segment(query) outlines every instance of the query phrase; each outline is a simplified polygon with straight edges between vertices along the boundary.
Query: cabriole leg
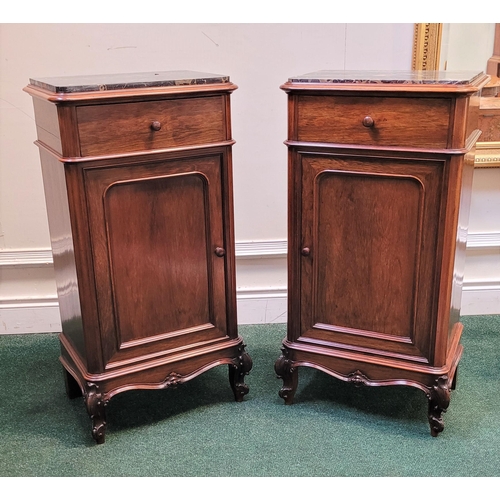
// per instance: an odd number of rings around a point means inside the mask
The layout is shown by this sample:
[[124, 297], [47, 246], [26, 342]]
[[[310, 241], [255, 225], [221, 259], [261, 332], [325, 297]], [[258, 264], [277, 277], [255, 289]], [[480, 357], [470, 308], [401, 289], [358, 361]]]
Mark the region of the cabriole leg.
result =
[[282, 350], [282, 354], [275, 363], [275, 371], [278, 377], [283, 380], [283, 386], [279, 392], [279, 396], [284, 400], [286, 405], [291, 405], [298, 385], [298, 371], [296, 367], [293, 367], [292, 362], [288, 357], [288, 351], [284, 347]]
[[251, 370], [253, 363], [251, 358], [248, 353], [244, 351], [245, 345], [239, 347], [239, 355], [233, 360], [234, 364], [229, 364], [229, 381], [234, 394], [235, 400], [239, 402], [243, 401], [243, 397], [249, 392], [249, 388], [244, 382], [244, 378]]
[[446, 412], [450, 402], [450, 395], [451, 389], [449, 380], [447, 376], [441, 376], [436, 381], [429, 394], [427, 395], [429, 399], [429, 404], [428, 417], [432, 436], [435, 437], [444, 430], [444, 425], [442, 417], [442, 414]]
[[84, 395], [86, 407], [92, 423], [92, 436], [97, 444], [103, 444], [105, 440], [106, 419], [105, 412], [105, 404], [97, 386], [92, 383], [87, 383], [87, 393]]

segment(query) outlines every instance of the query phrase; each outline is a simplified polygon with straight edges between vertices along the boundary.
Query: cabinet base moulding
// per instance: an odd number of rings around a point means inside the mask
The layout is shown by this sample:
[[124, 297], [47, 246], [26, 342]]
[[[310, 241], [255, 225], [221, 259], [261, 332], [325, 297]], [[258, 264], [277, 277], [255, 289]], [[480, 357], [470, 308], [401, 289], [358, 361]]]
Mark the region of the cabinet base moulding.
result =
[[452, 334], [451, 346], [445, 366], [439, 367], [424, 365], [388, 358], [381, 362], [381, 357], [352, 351], [350, 346], [333, 346], [326, 343], [323, 347], [305, 342], [295, 342], [283, 341], [282, 353], [275, 364], [275, 372], [283, 381], [283, 386], [278, 393], [288, 406], [293, 403], [298, 384], [298, 368], [302, 366], [317, 369], [333, 377], [358, 387], [406, 386], [414, 387], [424, 392], [428, 400], [428, 418], [432, 437], [437, 435], [444, 430], [443, 416], [450, 403], [451, 391], [455, 389], [458, 367], [463, 350], [460, 340], [463, 329], [462, 323], [457, 323]]

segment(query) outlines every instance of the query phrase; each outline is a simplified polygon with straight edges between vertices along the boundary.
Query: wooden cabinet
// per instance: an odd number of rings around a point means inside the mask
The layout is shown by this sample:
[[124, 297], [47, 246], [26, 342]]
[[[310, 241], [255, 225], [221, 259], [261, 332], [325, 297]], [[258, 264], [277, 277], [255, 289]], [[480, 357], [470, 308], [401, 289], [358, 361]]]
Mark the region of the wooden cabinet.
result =
[[344, 381], [367, 386], [406, 385], [420, 388], [428, 397], [431, 434], [435, 436], [444, 429], [442, 414], [448, 407], [462, 351], [460, 340], [463, 327], [459, 320], [475, 143], [480, 134], [477, 128], [479, 90], [489, 78], [483, 74], [426, 72], [385, 74], [366, 72], [333, 72], [324, 71], [291, 79], [281, 87], [288, 95], [289, 202], [288, 299], [288, 332], [274, 370], [284, 382], [279, 395], [291, 405], [298, 385], [298, 367], [313, 367]]
[[231, 159], [230, 93], [237, 88], [225, 76], [188, 72], [161, 73], [32, 79], [25, 89], [33, 98], [43, 177], [63, 331], [60, 337], [62, 362], [69, 397], [83, 395], [92, 423], [92, 435], [99, 444], [105, 441], [105, 406], [114, 395], [130, 389], [160, 389], [182, 383], [218, 365], [229, 364], [229, 381], [237, 402], [249, 391], [243, 380], [253, 364], [237, 331]]

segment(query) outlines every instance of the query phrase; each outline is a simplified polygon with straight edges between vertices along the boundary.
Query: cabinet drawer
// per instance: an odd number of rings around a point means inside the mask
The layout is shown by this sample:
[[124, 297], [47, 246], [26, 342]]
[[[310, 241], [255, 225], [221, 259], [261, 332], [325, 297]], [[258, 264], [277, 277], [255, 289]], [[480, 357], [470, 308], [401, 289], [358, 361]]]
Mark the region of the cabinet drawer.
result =
[[334, 96], [306, 96], [297, 96], [297, 140], [311, 142], [390, 146], [437, 148], [447, 147], [451, 105], [451, 101], [443, 98], [417, 98], [378, 97]]
[[222, 96], [200, 98], [172, 99], [156, 101], [80, 106], [77, 107], [77, 117], [81, 156], [135, 152], [146, 150], [207, 144], [226, 140], [226, 131], [224, 115], [224, 101]]

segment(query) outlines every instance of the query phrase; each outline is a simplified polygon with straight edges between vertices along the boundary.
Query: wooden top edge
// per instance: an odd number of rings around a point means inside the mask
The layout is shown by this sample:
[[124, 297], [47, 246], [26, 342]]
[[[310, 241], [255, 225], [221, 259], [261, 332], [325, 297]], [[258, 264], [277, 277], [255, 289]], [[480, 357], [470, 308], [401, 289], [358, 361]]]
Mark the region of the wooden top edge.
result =
[[452, 93], [469, 94], [473, 94], [479, 91], [489, 81], [491, 77], [483, 72], [467, 83], [392, 83], [376, 82], [372, 83], [362, 82], [357, 83], [351, 82], [341, 83], [343, 82], [287, 82], [279, 87], [286, 92], [314, 92], [318, 91], [322, 92], [329, 91], [375, 92], [416, 93], [435, 93], [448, 94]]
[[163, 87], [136, 88], [116, 90], [109, 90], [85, 92], [57, 93], [43, 89], [37, 86], [30, 84], [22, 89], [32, 96], [44, 99], [55, 103], [85, 101], [95, 101], [133, 97], [140, 96], [159, 96], [201, 94], [213, 92], [230, 93], [238, 88], [235, 84], [229, 82], [225, 83], [204, 84]]

